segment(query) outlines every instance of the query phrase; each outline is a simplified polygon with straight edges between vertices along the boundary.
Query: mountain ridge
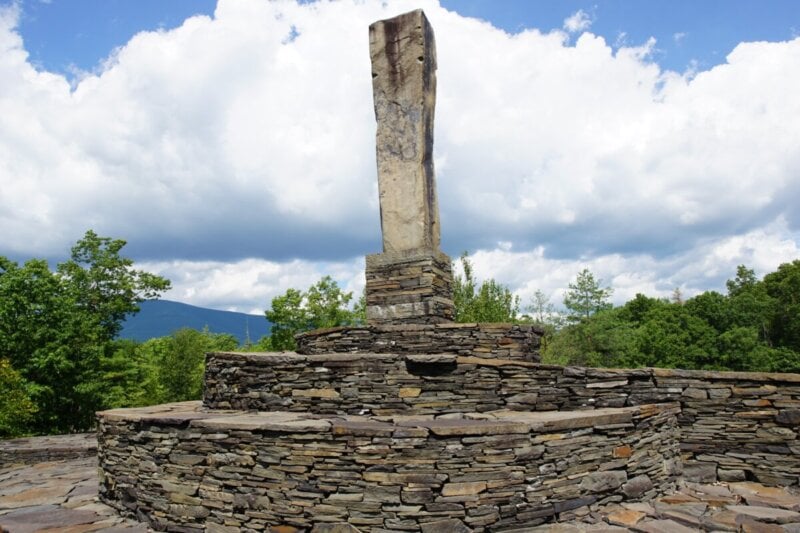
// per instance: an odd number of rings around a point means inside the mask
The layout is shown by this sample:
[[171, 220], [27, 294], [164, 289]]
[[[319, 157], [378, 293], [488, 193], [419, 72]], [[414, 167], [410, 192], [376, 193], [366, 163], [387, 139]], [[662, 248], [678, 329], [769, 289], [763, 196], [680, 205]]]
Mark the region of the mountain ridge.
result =
[[168, 336], [180, 328], [190, 328], [201, 330], [206, 327], [213, 333], [226, 333], [235, 336], [242, 345], [248, 339], [253, 342], [258, 341], [262, 336], [269, 335], [271, 325], [265, 316], [211, 309], [169, 300], [148, 300], [140, 303], [140, 312], [134, 315], [129, 315], [123, 323], [123, 328], [117, 338], [143, 341], [156, 337]]

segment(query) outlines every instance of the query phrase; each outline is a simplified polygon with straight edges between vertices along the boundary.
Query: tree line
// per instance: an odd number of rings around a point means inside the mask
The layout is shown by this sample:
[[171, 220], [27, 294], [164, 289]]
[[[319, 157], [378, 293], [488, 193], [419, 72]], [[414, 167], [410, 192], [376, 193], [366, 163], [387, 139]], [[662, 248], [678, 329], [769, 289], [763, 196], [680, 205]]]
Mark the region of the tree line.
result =
[[[366, 298], [343, 290], [327, 275], [305, 290], [291, 289], [273, 299], [264, 316], [272, 323], [271, 335], [241, 346], [233, 335], [187, 329], [143, 342], [116, 338], [125, 317], [138, 311], [138, 302], [157, 297], [170, 287], [169, 280], [134, 268], [131, 260], [121, 255], [125, 241], [106, 238], [89, 231], [71, 250], [70, 258], [51, 271], [45, 260], [33, 259], [21, 265], [0, 256], [0, 437], [84, 431], [94, 426], [94, 411], [110, 408], [140, 406], [201, 398], [205, 353], [213, 351], [278, 351], [295, 349], [294, 335], [311, 329], [344, 325], [357, 325], [366, 323]], [[565, 293], [562, 308], [557, 308], [541, 290], [525, 306], [509, 288], [491, 279], [478, 281], [468, 254], [461, 255], [452, 285], [457, 322], [530, 322], [543, 327], [543, 360], [550, 363], [593, 366], [632, 367], [652, 366], [703, 369], [800, 372], [800, 260], [785, 264], [758, 280], [752, 270], [740, 265], [725, 294], [709, 291], [685, 300], [677, 289], [671, 300], [639, 295], [617, 308], [609, 302], [613, 291], [587, 269], [580, 271]]]

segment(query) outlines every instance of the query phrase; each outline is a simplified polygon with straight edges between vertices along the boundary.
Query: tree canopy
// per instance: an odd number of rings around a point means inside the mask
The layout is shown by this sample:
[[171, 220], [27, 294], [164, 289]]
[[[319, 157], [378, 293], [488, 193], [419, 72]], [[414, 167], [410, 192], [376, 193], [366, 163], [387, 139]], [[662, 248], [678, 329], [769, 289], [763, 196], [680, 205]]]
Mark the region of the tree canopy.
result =
[[[752, 270], [740, 264], [733, 278], [726, 283], [727, 295], [708, 290], [691, 298], [656, 299], [639, 294], [624, 305], [614, 308], [607, 304], [597, 306], [591, 315], [580, 314], [580, 320], [555, 332], [549, 341], [544, 355], [547, 362], [601, 366], [634, 367], [646, 366], [725, 370], [795, 372], [800, 371], [800, 259], [782, 266], [759, 281]], [[579, 308], [582, 314], [592, 306], [586, 305]], [[587, 289], [585, 295], [600, 294]]]
[[94, 413], [102, 404], [102, 385], [98, 379], [105, 348], [119, 331], [125, 316], [138, 311], [138, 303], [148, 298], [152, 298], [169, 288], [169, 280], [134, 269], [132, 260], [119, 255], [126, 241], [100, 237], [91, 230], [72, 248], [70, 259], [58, 265], [52, 272], [45, 260], [33, 258], [21, 265], [0, 256], [0, 359], [5, 359], [29, 385], [30, 397], [37, 407], [30, 426], [36, 432], [69, 432], [88, 428], [93, 423]]
[[455, 309], [455, 322], [513, 322], [517, 321], [520, 308], [520, 300], [508, 288], [492, 279], [485, 280], [479, 284], [475, 278], [473, 266], [466, 251], [460, 258], [461, 269], [464, 275], [456, 274], [453, 279], [453, 297]]
[[278, 351], [283, 350], [293, 350], [297, 347], [293, 336], [299, 333], [314, 329], [351, 324], [359, 322], [359, 310], [349, 310], [348, 306], [353, 297], [352, 292], [344, 292], [330, 276], [325, 276], [305, 291], [290, 288], [283, 295], [273, 298], [270, 309], [265, 311], [265, 316], [272, 323], [270, 336], [260, 341], [254, 348]]

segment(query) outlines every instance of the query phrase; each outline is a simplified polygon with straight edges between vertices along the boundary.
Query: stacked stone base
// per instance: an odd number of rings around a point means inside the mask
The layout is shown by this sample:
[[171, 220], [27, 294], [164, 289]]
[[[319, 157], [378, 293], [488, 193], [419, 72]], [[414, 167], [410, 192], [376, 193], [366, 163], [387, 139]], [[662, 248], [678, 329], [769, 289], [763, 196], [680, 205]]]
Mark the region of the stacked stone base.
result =
[[304, 355], [336, 353], [368, 354], [377, 353], [410, 354], [449, 354], [529, 361], [536, 362], [540, 360], [539, 349], [542, 330], [536, 326], [528, 324], [476, 323], [442, 323], [438, 324], [417, 324], [350, 326], [313, 330], [296, 336], [297, 352]]
[[454, 305], [452, 299], [452, 270], [450, 258], [440, 251], [429, 249], [417, 249], [399, 252], [375, 254], [366, 256], [366, 288], [367, 320], [371, 325], [392, 324], [427, 324], [452, 322], [454, 318]]
[[566, 411], [668, 402], [680, 402], [681, 447], [687, 480], [702, 482], [752, 480], [769, 485], [800, 485], [800, 374], [691, 371], [671, 369], [612, 369], [565, 367], [509, 359], [445, 354], [368, 354], [332, 353], [319, 355], [214, 353], [207, 358], [205, 400], [207, 407], [265, 410], [275, 409], [322, 414], [416, 415], [437, 416], [496, 410], [533, 411]]
[[549, 521], [572, 519], [610, 502], [643, 500], [671, 490], [680, 471], [676, 417], [679, 405], [666, 404], [566, 413], [494, 412], [432, 417], [389, 416], [385, 417], [328, 416], [283, 412], [206, 411], [198, 401], [149, 408], [116, 410], [99, 413], [99, 455], [102, 472], [100, 499], [156, 528], [177, 531], [234, 531], [272, 527], [274, 531], [332, 531], [331, 524], [341, 524], [335, 531], [422, 531], [427, 533], [458, 531], [514, 531]]

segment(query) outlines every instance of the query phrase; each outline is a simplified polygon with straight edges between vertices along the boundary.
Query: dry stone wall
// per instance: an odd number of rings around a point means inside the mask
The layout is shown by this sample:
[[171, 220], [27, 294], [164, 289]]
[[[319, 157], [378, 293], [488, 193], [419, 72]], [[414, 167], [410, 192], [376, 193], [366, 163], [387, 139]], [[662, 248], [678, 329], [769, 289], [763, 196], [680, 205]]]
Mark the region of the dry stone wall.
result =
[[676, 418], [677, 403], [570, 413], [486, 413], [437, 418], [379, 417], [326, 417], [284, 412], [259, 413], [202, 411], [198, 401], [149, 408], [109, 411], [99, 414], [99, 456], [102, 472], [100, 498], [124, 512], [168, 531], [218, 531], [263, 530], [269, 525], [283, 532], [326, 531], [325, 525], [347, 523], [334, 531], [421, 531], [425, 533], [503, 531], [581, 516], [608, 502], [644, 500], [673, 489], [679, 470]]
[[462, 355], [472, 355], [486, 358], [517, 359], [534, 362], [539, 361], [541, 330], [535, 326], [523, 324], [481, 323], [442, 323], [438, 324], [415, 324], [340, 327], [315, 330], [297, 335], [298, 353], [307, 355], [336, 353], [365, 354], [383, 353], [400, 354], [435, 354], [446, 353]]
[[687, 479], [702, 481], [754, 479], [770, 485], [797, 485], [800, 481], [800, 374], [689, 371], [666, 369], [615, 370], [552, 366], [513, 360], [452, 355], [344, 354], [315, 355], [275, 354], [271, 355], [210, 353], [207, 362], [205, 402], [208, 407], [265, 410], [282, 410], [326, 414], [433, 415], [500, 410], [537, 411], [592, 409], [669, 402], [680, 402], [681, 449], [685, 459]]
[[431, 249], [415, 249], [368, 255], [366, 259], [366, 308], [367, 320], [370, 325], [391, 324], [418, 324], [451, 323], [454, 317], [454, 304], [452, 298], [452, 267], [450, 258], [440, 251]]

